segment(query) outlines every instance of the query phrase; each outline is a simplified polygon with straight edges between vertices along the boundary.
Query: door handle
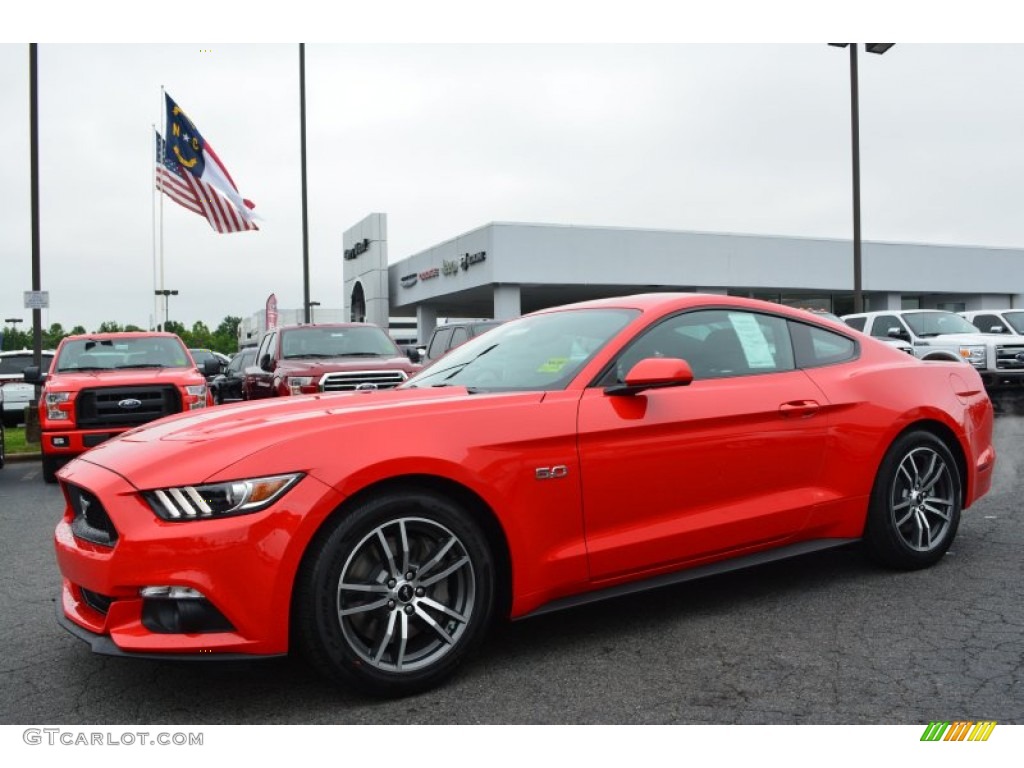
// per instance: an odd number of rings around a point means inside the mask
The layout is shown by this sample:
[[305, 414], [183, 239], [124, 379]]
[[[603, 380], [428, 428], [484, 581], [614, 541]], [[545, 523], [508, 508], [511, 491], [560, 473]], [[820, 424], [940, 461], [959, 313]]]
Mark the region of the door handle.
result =
[[784, 403], [780, 405], [779, 409], [780, 415], [784, 418], [808, 418], [816, 414], [820, 410], [820, 405], [816, 401], [810, 400], [798, 400]]

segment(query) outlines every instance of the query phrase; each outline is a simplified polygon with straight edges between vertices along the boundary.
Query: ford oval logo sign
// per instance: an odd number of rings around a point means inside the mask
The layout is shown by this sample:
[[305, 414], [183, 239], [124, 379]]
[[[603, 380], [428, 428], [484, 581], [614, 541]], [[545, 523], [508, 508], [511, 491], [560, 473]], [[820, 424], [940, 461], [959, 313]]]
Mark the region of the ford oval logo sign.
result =
[[376, 383], [370, 382], [363, 382], [356, 385], [355, 389], [361, 391], [371, 390], [375, 390], [378, 388]]
[[118, 406], [123, 409], [129, 409], [129, 410], [138, 408], [143, 404], [140, 400], [133, 398], [127, 398], [119, 401]]

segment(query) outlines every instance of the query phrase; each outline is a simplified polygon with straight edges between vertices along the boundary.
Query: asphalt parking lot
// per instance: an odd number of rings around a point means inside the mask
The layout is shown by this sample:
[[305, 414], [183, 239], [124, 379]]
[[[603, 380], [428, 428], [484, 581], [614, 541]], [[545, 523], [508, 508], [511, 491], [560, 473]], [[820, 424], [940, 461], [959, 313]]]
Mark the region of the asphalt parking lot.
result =
[[38, 463], [12, 463], [0, 472], [0, 561], [5, 565], [0, 594], [0, 724], [294, 723], [387, 724], [557, 723], [690, 724], [916, 724], [938, 719], [989, 720], [1024, 724], [1024, 528], [1019, 500], [1024, 489], [1018, 471], [1024, 458], [1024, 397], [997, 400], [996, 438], [999, 461], [993, 492], [965, 514], [952, 550], [936, 568], [908, 574], [885, 571], [864, 560], [856, 548], [843, 549], [528, 620], [500, 628], [455, 679], [437, 691], [397, 701], [371, 701], [323, 682], [299, 660], [182, 664], [98, 657], [56, 625], [58, 576], [51, 545], [52, 530], [61, 507], [60, 490], [43, 484]]

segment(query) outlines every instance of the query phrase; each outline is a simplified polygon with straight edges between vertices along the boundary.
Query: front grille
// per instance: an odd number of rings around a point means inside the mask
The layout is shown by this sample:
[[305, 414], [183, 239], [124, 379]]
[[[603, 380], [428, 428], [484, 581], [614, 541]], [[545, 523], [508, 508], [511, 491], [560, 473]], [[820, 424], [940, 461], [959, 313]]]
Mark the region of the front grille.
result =
[[71, 529], [73, 535], [77, 538], [105, 547], [113, 547], [118, 538], [118, 533], [107, 513], [97, 497], [78, 486], [67, 485], [67, 493], [73, 513]]
[[106, 615], [113, 600], [113, 598], [79, 587], [84, 602], [91, 608], [101, 614]]
[[1024, 370], [1024, 345], [998, 345], [996, 348], [996, 368], [1002, 370]]
[[320, 382], [320, 390], [326, 392], [349, 391], [360, 389], [388, 389], [396, 387], [407, 379], [407, 375], [401, 370], [378, 370], [374, 371], [355, 371], [330, 373], [323, 376]]
[[104, 428], [121, 427], [130, 428], [181, 411], [181, 399], [178, 390], [172, 385], [155, 385], [83, 389], [75, 400], [76, 425], [80, 428]]

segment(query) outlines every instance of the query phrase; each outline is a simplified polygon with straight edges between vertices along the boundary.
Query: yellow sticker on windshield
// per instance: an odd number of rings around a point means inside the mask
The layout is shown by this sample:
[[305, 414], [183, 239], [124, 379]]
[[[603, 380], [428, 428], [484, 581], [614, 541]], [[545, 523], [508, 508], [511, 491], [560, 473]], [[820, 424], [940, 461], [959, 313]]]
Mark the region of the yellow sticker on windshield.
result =
[[559, 373], [568, 363], [568, 358], [561, 357], [559, 358], [550, 358], [537, 369], [537, 373]]

